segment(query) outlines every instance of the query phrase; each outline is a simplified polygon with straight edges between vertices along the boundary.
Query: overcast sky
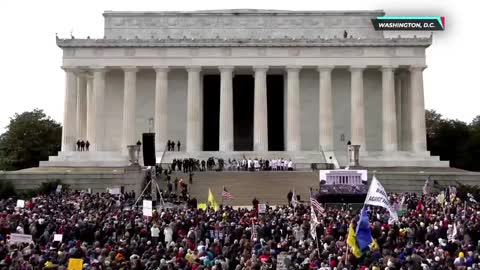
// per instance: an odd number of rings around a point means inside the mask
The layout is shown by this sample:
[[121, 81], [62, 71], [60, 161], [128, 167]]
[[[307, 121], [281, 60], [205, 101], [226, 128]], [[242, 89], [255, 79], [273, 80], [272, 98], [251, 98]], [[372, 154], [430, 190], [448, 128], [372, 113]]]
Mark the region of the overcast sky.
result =
[[405, 15], [446, 16], [446, 31], [434, 33], [433, 45], [427, 49], [427, 68], [424, 72], [425, 102], [427, 109], [435, 109], [446, 117], [458, 119], [468, 122], [479, 113], [479, 84], [480, 36], [478, 32], [477, 1], [417, 0], [344, 0], [297, 0], [293, 1], [251, 0], [174, 0], [83, 0], [79, 1], [59, 0], [40, 1], [36, 0], [0, 0], [0, 35], [0, 134], [14, 113], [39, 108], [59, 122], [63, 122], [64, 73], [61, 69], [61, 50], [55, 45], [55, 32], [61, 37], [69, 37], [72, 30], [76, 38], [103, 37], [103, 18], [102, 14], [104, 10], [127, 11], [144, 11], [222, 9], [244, 8], [306, 10], [359, 10], [382, 9], [389, 15]]

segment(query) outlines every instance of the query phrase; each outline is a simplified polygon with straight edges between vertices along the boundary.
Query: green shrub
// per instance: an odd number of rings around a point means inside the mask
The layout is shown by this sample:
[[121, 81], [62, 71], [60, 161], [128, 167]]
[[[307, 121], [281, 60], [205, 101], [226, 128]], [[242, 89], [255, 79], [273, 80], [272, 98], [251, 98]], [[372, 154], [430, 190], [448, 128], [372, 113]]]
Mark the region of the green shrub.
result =
[[7, 198], [16, 196], [16, 192], [14, 187], [12, 183], [9, 181], [0, 181], [0, 198]]

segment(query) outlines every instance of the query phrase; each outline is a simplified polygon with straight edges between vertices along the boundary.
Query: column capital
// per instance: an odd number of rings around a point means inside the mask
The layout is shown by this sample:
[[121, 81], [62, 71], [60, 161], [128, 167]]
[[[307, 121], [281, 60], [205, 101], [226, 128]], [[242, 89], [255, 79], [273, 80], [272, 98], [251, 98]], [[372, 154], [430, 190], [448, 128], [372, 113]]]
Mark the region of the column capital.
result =
[[186, 68], [187, 72], [201, 72], [202, 68], [201, 66], [187, 66]]
[[234, 66], [219, 66], [218, 68], [220, 72], [233, 72], [234, 68]]
[[302, 68], [302, 66], [296, 66], [292, 65], [291, 66], [287, 66], [284, 68], [288, 71], [286, 72], [299, 72]]
[[103, 73], [107, 71], [107, 68], [104, 66], [92, 66], [88, 68], [93, 72], [103, 72]]
[[318, 66], [317, 69], [318, 72], [326, 71], [330, 71], [329, 72], [333, 70], [336, 67], [328, 65], [323, 65], [325, 66]]
[[264, 71], [264, 72], [268, 71], [269, 67], [270, 66], [264, 66], [261, 65], [257, 66], [253, 66], [252, 68], [255, 72], [260, 71], [260, 72]]
[[125, 72], [137, 72], [139, 69], [135, 66], [122, 66], [121, 69]]
[[391, 72], [398, 68], [398, 66], [396, 65], [384, 65], [380, 67], [380, 69], [382, 72], [385, 71]]
[[73, 72], [77, 73], [80, 69], [78, 67], [72, 66], [61, 66], [61, 70], [62, 69], [66, 72]]
[[427, 65], [413, 65], [408, 67], [409, 71], [420, 71], [420, 72], [427, 68]]
[[352, 71], [362, 71], [366, 69], [366, 65], [353, 65], [349, 67], [349, 70]]
[[168, 66], [154, 66], [153, 68], [157, 73], [160, 72], [168, 72], [170, 71], [170, 67]]

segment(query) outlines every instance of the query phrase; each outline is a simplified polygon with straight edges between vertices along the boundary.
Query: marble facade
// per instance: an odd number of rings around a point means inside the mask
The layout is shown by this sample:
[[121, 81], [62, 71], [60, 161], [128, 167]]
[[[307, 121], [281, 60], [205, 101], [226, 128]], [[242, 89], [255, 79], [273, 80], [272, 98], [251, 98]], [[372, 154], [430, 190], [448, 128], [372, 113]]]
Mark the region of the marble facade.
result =
[[[241, 73], [254, 76], [253, 120], [253, 139], [251, 152], [245, 153], [258, 156], [281, 155], [302, 162], [346, 164], [346, 142], [350, 141], [361, 146], [363, 164], [369, 166], [448, 166], [448, 162], [442, 162], [430, 155], [426, 148], [423, 77], [422, 72], [426, 67], [425, 50], [432, 42], [431, 38], [386, 38], [382, 33], [373, 29], [370, 19], [384, 15], [384, 11], [335, 11], [213, 10], [188, 12], [105, 12], [105, 36], [101, 39], [57, 38], [57, 44], [63, 51], [63, 68], [66, 74], [64, 126], [62, 141], [62, 152], [40, 165], [47, 166], [124, 164], [126, 147], [140, 139], [143, 132], [156, 132], [156, 151], [162, 153], [166, 141], [171, 138], [182, 141], [183, 155], [199, 157], [221, 155], [226, 157], [246, 154], [235, 151], [233, 128], [233, 78]], [[203, 151], [203, 98], [203, 75], [216, 74], [220, 76], [219, 151]], [[283, 89], [278, 89], [278, 94], [284, 96], [283, 133], [285, 140], [283, 151], [268, 152], [267, 76], [271, 74], [282, 74], [285, 82]], [[90, 140], [90, 153], [77, 153], [73, 150], [78, 139]], [[166, 159], [175, 157], [169, 153]]]

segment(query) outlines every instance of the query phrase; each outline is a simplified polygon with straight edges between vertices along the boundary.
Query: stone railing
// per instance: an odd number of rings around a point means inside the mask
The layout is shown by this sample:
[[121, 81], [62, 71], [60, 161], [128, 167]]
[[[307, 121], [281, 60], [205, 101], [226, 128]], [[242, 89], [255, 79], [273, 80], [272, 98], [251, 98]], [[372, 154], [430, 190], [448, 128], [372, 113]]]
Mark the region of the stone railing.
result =
[[313, 39], [283, 37], [285, 38], [253, 39], [229, 39], [223, 38], [205, 39], [191, 38], [185, 37], [180, 39], [168, 38], [160, 38], [142, 39], [138, 38], [130, 39], [121, 38], [115, 39], [93, 39], [89, 38], [83, 39], [77, 39], [73, 37], [69, 39], [62, 39], [57, 37], [56, 41], [57, 45], [62, 48], [75, 47], [162, 47], [360, 47], [364, 46], [383, 47], [394, 47], [398, 46], [417, 47], [428, 47], [432, 42], [432, 37], [421, 38], [417, 37], [409, 38], [404, 38], [400, 37], [394, 38], [384, 38], [378, 39], [349, 37], [345, 38], [324, 38], [320, 37]]

